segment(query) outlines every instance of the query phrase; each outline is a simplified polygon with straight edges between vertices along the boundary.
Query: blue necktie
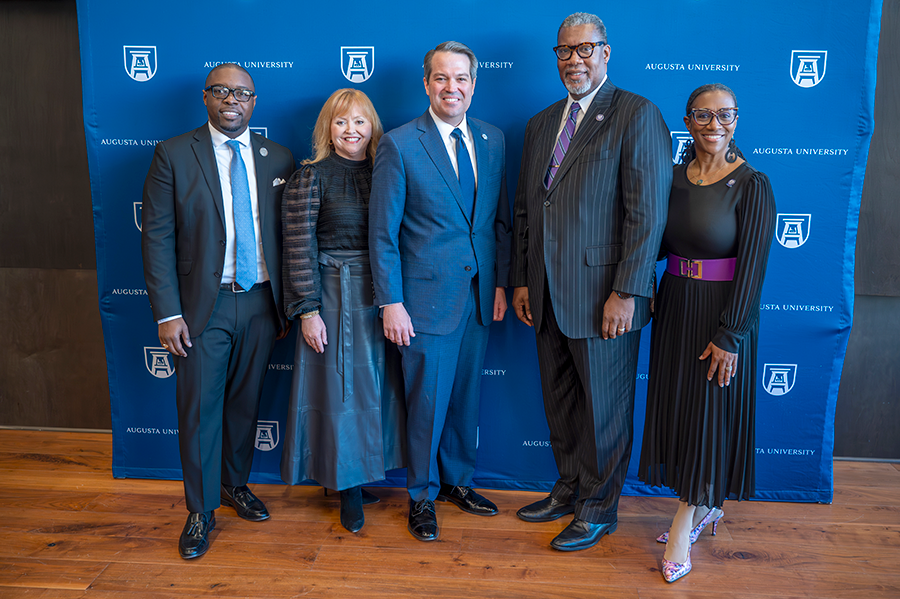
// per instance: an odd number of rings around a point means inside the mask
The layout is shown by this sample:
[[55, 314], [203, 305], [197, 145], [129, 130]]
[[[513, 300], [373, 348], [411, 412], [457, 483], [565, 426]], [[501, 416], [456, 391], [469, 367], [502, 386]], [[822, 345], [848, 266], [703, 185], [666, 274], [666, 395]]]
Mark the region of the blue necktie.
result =
[[236, 268], [235, 279], [238, 285], [244, 289], [249, 289], [256, 283], [258, 274], [257, 257], [257, 247], [247, 171], [240, 152], [240, 143], [234, 139], [226, 142], [233, 152], [231, 164], [231, 185], [236, 251]]
[[474, 208], [475, 192], [475, 178], [471, 159], [467, 149], [466, 145], [462, 139], [462, 133], [459, 128], [455, 128], [450, 135], [456, 140], [457, 163], [459, 182], [465, 209], [467, 210], [467, 216], [472, 217]]

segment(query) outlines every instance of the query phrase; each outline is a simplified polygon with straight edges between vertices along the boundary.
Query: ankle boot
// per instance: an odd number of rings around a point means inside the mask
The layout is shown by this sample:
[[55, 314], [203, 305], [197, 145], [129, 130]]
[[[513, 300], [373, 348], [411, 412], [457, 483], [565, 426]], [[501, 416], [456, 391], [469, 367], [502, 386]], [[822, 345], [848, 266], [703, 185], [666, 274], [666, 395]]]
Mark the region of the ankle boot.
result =
[[362, 497], [360, 485], [344, 490], [340, 491], [340, 520], [342, 525], [349, 531], [354, 533], [360, 530], [364, 524], [364, 518]]

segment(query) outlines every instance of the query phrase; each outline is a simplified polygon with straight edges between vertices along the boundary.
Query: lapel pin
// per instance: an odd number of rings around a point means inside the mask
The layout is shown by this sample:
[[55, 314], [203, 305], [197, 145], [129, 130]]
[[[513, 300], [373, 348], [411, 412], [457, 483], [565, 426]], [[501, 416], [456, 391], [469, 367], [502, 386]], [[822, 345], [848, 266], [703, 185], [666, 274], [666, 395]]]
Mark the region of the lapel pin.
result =
[[263, 147], [261, 147], [259, 151], [260, 155], [264, 157], [268, 156], [268, 152], [267, 148]]
[[483, 133], [482, 136], [483, 139], [486, 140], [488, 139], [488, 136], [487, 135]]
[[603, 114], [599, 114], [595, 117], [598, 122], [603, 121], [605, 117], [604, 116]]
[[733, 186], [736, 182], [735, 179], [730, 179], [726, 184], [729, 188]]

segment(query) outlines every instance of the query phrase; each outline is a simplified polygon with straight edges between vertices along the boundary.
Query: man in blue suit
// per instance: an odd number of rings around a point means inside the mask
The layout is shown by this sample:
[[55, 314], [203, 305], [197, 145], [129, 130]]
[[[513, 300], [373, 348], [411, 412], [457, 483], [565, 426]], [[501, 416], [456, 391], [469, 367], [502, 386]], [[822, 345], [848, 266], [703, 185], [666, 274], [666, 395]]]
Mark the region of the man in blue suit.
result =
[[400, 347], [407, 395], [409, 530], [416, 539], [429, 542], [439, 537], [434, 500], [450, 501], [468, 513], [491, 516], [499, 512], [494, 504], [471, 489], [475, 465], [480, 381], [490, 322], [502, 320], [507, 308], [505, 289], [509, 270], [510, 218], [505, 177], [505, 139], [500, 129], [466, 115], [476, 83], [477, 62], [474, 53], [462, 43], [446, 42], [425, 54], [424, 83], [431, 107], [422, 116], [382, 136], [375, 160], [370, 205], [370, 249], [376, 302], [383, 307], [384, 335]]

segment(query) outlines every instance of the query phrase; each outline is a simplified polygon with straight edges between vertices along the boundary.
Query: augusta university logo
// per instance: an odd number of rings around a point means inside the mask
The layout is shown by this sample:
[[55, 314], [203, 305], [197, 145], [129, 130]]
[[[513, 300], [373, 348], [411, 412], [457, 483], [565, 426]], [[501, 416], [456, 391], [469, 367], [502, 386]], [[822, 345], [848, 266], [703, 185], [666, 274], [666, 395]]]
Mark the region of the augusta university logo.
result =
[[142, 231], [142, 202], [134, 202], [134, 222], [139, 231]]
[[791, 249], [795, 249], [805, 244], [809, 237], [811, 214], [782, 214], [777, 214], [776, 235], [777, 241], [784, 247]]
[[161, 378], [168, 378], [175, 372], [170, 353], [162, 347], [144, 347], [145, 361], [145, 365], [147, 369], [154, 377]]
[[367, 47], [341, 47], [341, 70], [346, 79], [353, 83], [362, 83], [371, 77], [374, 71], [374, 46]]
[[827, 51], [816, 51], [792, 50], [790, 74], [792, 79], [796, 85], [805, 88], [813, 87], [817, 85], [824, 79], [826, 68]]
[[124, 67], [126, 72], [133, 80], [141, 82], [148, 81], [156, 74], [157, 68], [157, 61], [156, 46], [123, 46], [124, 54]]
[[279, 439], [279, 421], [265, 421], [259, 420], [258, 423], [255, 444], [255, 448], [262, 451], [271, 451], [278, 445]]
[[762, 383], [765, 389], [770, 395], [779, 396], [787, 394], [793, 388], [796, 378], [797, 364], [764, 364], [763, 377]]
[[672, 131], [670, 135], [671, 135], [673, 155], [673, 163], [678, 164], [682, 153], [685, 149], [687, 143], [692, 141], [693, 139], [690, 133], [685, 131]]

